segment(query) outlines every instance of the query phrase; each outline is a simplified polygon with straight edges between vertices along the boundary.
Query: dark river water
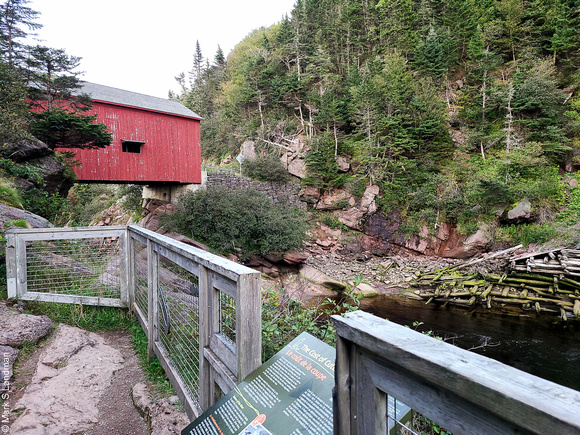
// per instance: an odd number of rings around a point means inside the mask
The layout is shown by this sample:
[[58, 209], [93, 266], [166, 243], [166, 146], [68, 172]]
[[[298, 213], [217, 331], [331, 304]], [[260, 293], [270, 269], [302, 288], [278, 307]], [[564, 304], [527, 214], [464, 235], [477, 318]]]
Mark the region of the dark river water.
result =
[[361, 306], [363, 310], [402, 325], [412, 326], [415, 321], [424, 323], [416, 328], [421, 332], [429, 331], [451, 343], [465, 349], [473, 349], [473, 351], [535, 375], [580, 391], [580, 322], [556, 322], [557, 318], [545, 315], [539, 316], [534, 313], [527, 314], [491, 312], [483, 308], [472, 311], [456, 307], [442, 307], [435, 304], [428, 305], [396, 295], [384, 295], [376, 298], [362, 300]]

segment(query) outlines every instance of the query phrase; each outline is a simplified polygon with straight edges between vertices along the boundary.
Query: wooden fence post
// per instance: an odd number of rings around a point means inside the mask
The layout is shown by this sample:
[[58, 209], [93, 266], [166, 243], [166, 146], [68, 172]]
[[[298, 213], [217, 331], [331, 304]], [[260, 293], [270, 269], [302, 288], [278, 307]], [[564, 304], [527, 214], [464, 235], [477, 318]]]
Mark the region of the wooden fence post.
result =
[[238, 280], [236, 302], [236, 342], [237, 364], [237, 377], [239, 382], [261, 365], [261, 316], [256, 317], [255, 313], [261, 313], [261, 275], [258, 273], [241, 275]]
[[9, 298], [15, 298], [18, 296], [17, 289], [17, 271], [16, 248], [16, 238], [15, 234], [11, 234], [9, 230], [6, 233], [7, 242], [6, 243], [6, 257], [7, 279], [7, 290]]
[[212, 307], [212, 299], [213, 287], [211, 283], [211, 278], [206, 267], [200, 265], [199, 270], [198, 283], [199, 289], [198, 298], [199, 320], [199, 377], [200, 381], [199, 390], [199, 400], [201, 408], [205, 410], [211, 406], [212, 389], [211, 380], [211, 366], [204, 355], [204, 349], [209, 346], [211, 338], [211, 325], [213, 324]]
[[158, 254], [153, 248], [153, 242], [150, 240], [147, 241], [147, 254], [148, 276], [148, 358], [149, 360], [155, 355], [154, 350], [154, 344], [158, 338], [157, 330], [158, 328], [158, 286], [159, 258]]
[[[130, 235], [129, 227], [126, 228], [125, 235], [125, 240], [126, 254], [124, 260], [126, 263], [126, 270], [127, 276], [126, 280], [127, 284], [127, 293], [128, 299], [127, 301], [130, 312], [133, 312], [134, 308], [135, 298], [135, 255], [134, 244], [133, 240]], [[123, 256], [122, 259], [123, 262]]]

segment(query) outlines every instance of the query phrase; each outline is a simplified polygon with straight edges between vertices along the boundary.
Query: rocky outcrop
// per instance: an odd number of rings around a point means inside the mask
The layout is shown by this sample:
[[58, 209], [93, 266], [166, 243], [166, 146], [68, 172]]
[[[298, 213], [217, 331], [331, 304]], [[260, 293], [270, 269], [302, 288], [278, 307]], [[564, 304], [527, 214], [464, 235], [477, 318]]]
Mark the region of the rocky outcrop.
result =
[[186, 427], [190, 422], [183, 410], [178, 406], [179, 400], [177, 396], [162, 399], [158, 401], [154, 402], [145, 383], [139, 383], [134, 386], [132, 390], [132, 398], [135, 406], [145, 418], [149, 425], [151, 435], [165, 435], [180, 434], [182, 429]]
[[8, 390], [9, 382], [13, 375], [13, 365], [19, 353], [19, 350], [9, 346], [4, 346], [0, 345], [0, 356], [2, 363], [0, 367], [0, 392]]
[[300, 274], [302, 278], [316, 285], [322, 286], [331, 290], [336, 291], [343, 291], [347, 288], [345, 283], [332, 278], [319, 270], [312, 267], [308, 265], [303, 265], [300, 269]]
[[0, 140], [3, 144], [2, 149], [2, 155], [7, 158], [15, 162], [20, 163], [48, 156], [53, 154], [53, 151], [45, 144], [36, 138], [30, 137], [32, 138], [7, 141], [2, 138]]
[[20, 347], [25, 343], [36, 343], [50, 332], [52, 325], [52, 321], [46, 316], [36, 316], [27, 314], [23, 314], [7, 307], [5, 303], [0, 303], [0, 345], [15, 347]]
[[98, 405], [104, 392], [110, 384], [114, 373], [121, 368], [124, 361], [118, 350], [104, 343], [104, 339], [96, 334], [66, 325], [61, 325], [54, 338], [40, 356], [35, 375], [12, 411], [21, 413], [11, 426], [12, 433], [25, 434], [69, 434], [84, 433], [100, 421]]
[[[152, 231], [158, 232], [161, 227], [161, 219], [163, 215], [171, 215], [175, 213], [177, 209], [175, 205], [164, 201], [153, 199], [148, 199], [144, 201], [144, 212], [145, 216], [139, 223], [139, 225]], [[159, 232], [163, 234], [163, 231]]]
[[401, 247], [420, 254], [445, 258], [464, 259], [483, 253], [491, 242], [482, 229], [471, 235], [460, 235], [455, 224], [441, 223], [435, 232], [430, 232], [426, 225], [420, 229], [419, 233], [409, 236], [399, 231], [402, 221], [399, 211], [393, 211], [388, 216], [379, 211], [373, 215], [365, 222], [364, 231], [366, 235], [366, 244], [371, 252], [378, 255], [380, 251], [385, 251], [394, 247]]
[[16, 178], [14, 182], [20, 189], [27, 190], [35, 187], [52, 194], [57, 193], [62, 196], [66, 196], [73, 183], [72, 179], [67, 176], [67, 166], [63, 159], [56, 157], [54, 151], [49, 148], [46, 144], [34, 138], [8, 142], [3, 144], [2, 151], [2, 155], [12, 160], [17, 163], [25, 163], [30, 167], [35, 169], [39, 177], [25, 178]]
[[506, 209], [502, 215], [501, 220], [510, 224], [517, 224], [533, 222], [535, 220], [536, 216], [535, 212], [533, 211], [531, 202], [528, 199], [524, 198], [516, 204], [511, 208]]
[[0, 203], [0, 231], [8, 230], [6, 222], [22, 220], [27, 221], [29, 228], [46, 228], [54, 226], [46, 219], [22, 209], [9, 206], [3, 203]]

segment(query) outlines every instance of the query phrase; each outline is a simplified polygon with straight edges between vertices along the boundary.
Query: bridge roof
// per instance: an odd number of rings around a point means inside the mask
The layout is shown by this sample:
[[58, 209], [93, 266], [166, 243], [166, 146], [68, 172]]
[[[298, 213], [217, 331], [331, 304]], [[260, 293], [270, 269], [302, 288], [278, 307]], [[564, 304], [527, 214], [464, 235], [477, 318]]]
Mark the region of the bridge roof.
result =
[[80, 81], [81, 87], [78, 91], [79, 93], [88, 94], [92, 100], [119, 105], [132, 107], [182, 116], [202, 120], [200, 116], [183, 105], [178, 101], [156, 97], [120, 89], [88, 82]]

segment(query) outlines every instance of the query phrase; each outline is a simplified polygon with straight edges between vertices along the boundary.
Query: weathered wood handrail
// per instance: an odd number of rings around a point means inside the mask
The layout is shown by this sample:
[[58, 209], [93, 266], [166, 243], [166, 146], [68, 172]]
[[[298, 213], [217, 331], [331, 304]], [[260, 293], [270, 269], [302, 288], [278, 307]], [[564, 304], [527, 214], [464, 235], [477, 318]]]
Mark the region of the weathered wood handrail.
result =
[[[261, 274], [247, 267], [135, 225], [112, 227], [25, 229], [7, 230], [7, 284], [9, 297], [26, 300], [121, 307], [128, 307], [134, 311], [148, 337], [150, 356], [157, 355], [191, 419], [214, 403], [221, 390], [226, 393], [261, 364]], [[94, 257], [90, 255], [78, 261], [73, 258], [77, 250], [60, 252], [53, 264], [40, 264], [37, 259], [53, 253], [58, 241], [91, 241], [83, 245], [84, 253], [98, 251], [99, 239], [115, 239], [115, 254], [104, 258], [107, 271], [94, 271], [90, 267]], [[67, 261], [80, 267], [90, 276], [94, 287], [94, 295], [88, 296], [73, 288], [80, 277], [73, 272], [62, 273]], [[195, 295], [190, 288], [172, 288], [172, 282], [163, 282], [163, 275], [179, 281], [179, 272], [196, 284]], [[99, 292], [105, 272], [114, 278], [113, 291], [101, 297]], [[165, 322], [173, 314], [182, 328], [163, 331], [161, 323], [163, 313]], [[173, 339], [189, 354], [174, 356], [166, 345]], [[174, 313], [159, 311], [170, 299], [174, 301]], [[31, 258], [35, 260], [43, 278], [37, 278], [38, 270], [28, 270]], [[230, 336], [226, 336], [222, 319], [225, 310], [229, 326]], [[199, 385], [185, 382], [184, 377], [199, 380]], [[143, 267], [145, 273], [138, 280], [137, 266]], [[42, 245], [42, 251], [34, 253], [35, 245]], [[136, 301], [137, 293], [141, 298], [141, 307]], [[59, 291], [51, 283], [58, 281]], [[176, 359], [185, 367], [179, 368]]]
[[580, 392], [526, 373], [483, 356], [470, 352], [364, 312], [348, 313], [345, 317], [333, 316], [337, 331], [337, 355], [335, 377], [336, 384], [334, 402], [335, 434], [387, 434], [387, 394], [395, 397], [423, 415], [456, 434], [531, 433], [580, 434]]

